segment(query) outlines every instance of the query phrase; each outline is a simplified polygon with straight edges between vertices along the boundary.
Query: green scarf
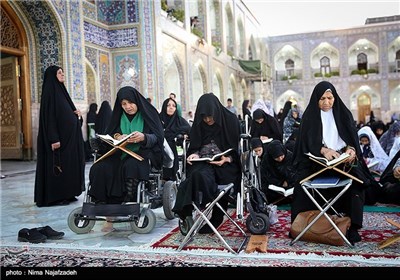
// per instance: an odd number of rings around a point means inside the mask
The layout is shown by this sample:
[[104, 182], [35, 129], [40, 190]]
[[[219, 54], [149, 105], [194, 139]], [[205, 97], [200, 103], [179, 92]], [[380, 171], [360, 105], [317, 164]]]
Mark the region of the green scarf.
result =
[[[125, 112], [123, 112], [120, 122], [120, 126], [122, 134], [129, 134], [132, 132], [136, 131], [143, 132], [144, 123], [143, 118], [141, 112], [137, 112], [134, 118], [130, 122]], [[140, 147], [140, 143], [131, 143], [126, 146], [126, 148], [134, 152], [138, 151]], [[125, 158], [127, 154], [124, 151], [122, 155], [121, 154], [121, 159]]]

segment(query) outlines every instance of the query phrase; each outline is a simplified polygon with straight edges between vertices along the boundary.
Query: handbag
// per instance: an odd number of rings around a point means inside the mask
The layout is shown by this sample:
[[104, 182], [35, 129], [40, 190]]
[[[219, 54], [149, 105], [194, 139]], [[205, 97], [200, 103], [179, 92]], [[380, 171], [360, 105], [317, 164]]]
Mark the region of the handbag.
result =
[[165, 138], [164, 137], [163, 148], [163, 167], [168, 168], [172, 168], [174, 163], [174, 154], [170, 146]]
[[[343, 239], [332, 225], [324, 215], [322, 215], [303, 235], [299, 240], [312, 242], [316, 243], [320, 243], [338, 246], [343, 246], [345, 243]], [[306, 227], [320, 212], [319, 210], [309, 210], [311, 211], [300, 212], [296, 217], [291, 226], [290, 232], [292, 237], [296, 238]], [[345, 236], [351, 224], [351, 219], [348, 217], [339, 217], [335, 215], [331, 215], [327, 214]]]

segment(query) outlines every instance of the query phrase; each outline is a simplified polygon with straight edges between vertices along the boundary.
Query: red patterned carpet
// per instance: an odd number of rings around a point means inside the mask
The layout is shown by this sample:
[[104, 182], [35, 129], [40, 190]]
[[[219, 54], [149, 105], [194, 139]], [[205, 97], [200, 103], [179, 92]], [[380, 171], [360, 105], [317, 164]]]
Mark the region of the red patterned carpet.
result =
[[[363, 240], [351, 248], [347, 246], [332, 246], [299, 241], [292, 246], [287, 235], [290, 227], [290, 212], [286, 210], [278, 210], [279, 223], [273, 224], [267, 234], [269, 238], [267, 253], [252, 253], [248, 254], [243, 251], [236, 255], [225, 250], [217, 237], [211, 234], [199, 235], [185, 248], [180, 253], [177, 249], [183, 237], [176, 228], [154, 243], [140, 247], [131, 247], [120, 249], [90, 247], [84, 248], [73, 247], [67, 248], [31, 246], [27, 247], [15, 246], [0, 246], [0, 267], [8, 269], [2, 269], [2, 277], [8, 271], [29, 273], [25, 268], [35, 267], [35, 270], [50, 267], [63, 270], [76, 271], [78, 267], [80, 275], [85, 274], [91, 275], [94, 271], [103, 275], [114, 271], [94, 270], [83, 269], [96, 267], [111, 268], [134, 268], [136, 273], [138, 267], [144, 268], [149, 267], [175, 267], [239, 267], [244, 268], [253, 267], [284, 267], [286, 272], [288, 267], [297, 268], [314, 267], [385, 267], [385, 272], [390, 268], [400, 267], [400, 242], [395, 243], [383, 249], [378, 249], [378, 242], [399, 232], [398, 230], [386, 222], [383, 218], [388, 217], [396, 221], [400, 221], [400, 213], [364, 212], [364, 228], [360, 231]], [[219, 230], [230, 245], [237, 248], [243, 239], [237, 230], [225, 221]], [[357, 273], [366, 272], [370, 270], [357, 271]]]
[[[400, 221], [400, 213], [388, 213], [364, 212], [364, 226], [360, 233], [362, 237], [362, 241], [358, 243], [352, 248], [348, 246], [335, 246], [299, 241], [292, 246], [289, 244], [291, 240], [288, 236], [290, 225], [290, 211], [286, 210], [278, 210], [278, 222], [271, 226], [267, 234], [269, 238], [268, 245], [268, 253], [279, 254], [277, 253], [296, 254], [298, 255], [311, 253], [322, 256], [359, 256], [365, 258], [382, 258], [393, 259], [400, 258], [400, 242], [395, 243], [383, 249], [378, 249], [378, 243], [383, 240], [395, 234], [398, 230], [386, 222], [383, 218], [388, 217], [396, 221]], [[214, 234], [197, 235], [183, 250], [194, 250], [198, 249], [205, 250], [224, 250], [223, 244], [219, 240]], [[220, 226], [219, 230], [229, 245], [236, 249], [239, 247], [242, 240], [240, 233], [229, 221], [226, 221]], [[153, 248], [178, 248], [183, 238], [178, 227], [163, 238], [152, 245]], [[241, 228], [245, 229], [244, 224]]]

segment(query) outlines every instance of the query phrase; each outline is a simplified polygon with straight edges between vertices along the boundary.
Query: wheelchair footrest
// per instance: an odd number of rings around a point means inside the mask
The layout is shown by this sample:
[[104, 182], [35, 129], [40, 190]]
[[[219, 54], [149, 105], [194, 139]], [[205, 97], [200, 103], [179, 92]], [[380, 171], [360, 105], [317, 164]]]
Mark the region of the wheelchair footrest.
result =
[[140, 203], [124, 204], [99, 204], [87, 203], [83, 203], [82, 211], [82, 215], [87, 216], [133, 216], [140, 217]]

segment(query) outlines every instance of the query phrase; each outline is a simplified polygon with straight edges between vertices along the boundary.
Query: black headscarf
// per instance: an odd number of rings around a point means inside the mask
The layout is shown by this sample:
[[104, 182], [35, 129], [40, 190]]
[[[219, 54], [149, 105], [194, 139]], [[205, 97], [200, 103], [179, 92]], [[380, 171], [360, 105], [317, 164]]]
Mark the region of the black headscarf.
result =
[[130, 86], [125, 86], [118, 91], [117, 96], [112, 114], [110, 123], [107, 129], [107, 134], [113, 135], [116, 132], [120, 130], [120, 123], [121, 117], [124, 112], [120, 102], [124, 99], [134, 103], [137, 105], [138, 109], [141, 113], [146, 126], [156, 135], [158, 141], [157, 142], [158, 151], [154, 151], [155, 153], [159, 152], [161, 153], [163, 146], [164, 135], [162, 125], [157, 111], [155, 107], [148, 102], [136, 89]]
[[191, 128], [189, 124], [184, 118], [180, 117], [178, 113], [178, 109], [176, 110], [172, 116], [168, 115], [167, 112], [167, 108], [169, 101], [173, 101], [177, 109], [177, 103], [174, 99], [170, 98], [167, 98], [163, 103], [162, 108], [160, 114], [160, 118], [163, 124], [165, 137], [168, 141], [173, 141], [176, 136], [180, 134], [184, 135], [189, 133], [190, 129]]
[[[84, 157], [84, 145], [81, 126], [82, 122], [74, 112], [76, 108], [64, 84], [57, 79], [57, 71], [62, 68], [58, 66], [50, 66], [46, 70], [44, 75], [39, 116], [39, 125], [37, 141], [37, 163], [35, 185], [35, 201], [38, 206], [47, 206], [57, 201], [72, 198], [81, 194], [85, 184], [84, 179], [85, 158]], [[54, 174], [55, 159], [62, 169], [62, 173], [57, 175]], [[50, 144], [60, 142], [61, 147], [53, 152]]]
[[87, 114], [87, 121], [88, 125], [90, 123], [96, 123], [97, 111], [98, 105], [95, 103], [91, 103], [89, 107], [89, 110]]
[[293, 162], [295, 166], [302, 161], [307, 161], [310, 159], [304, 154], [309, 152], [317, 156], [322, 156], [320, 152], [323, 143], [322, 139], [323, 135], [322, 131], [321, 110], [318, 104], [321, 97], [325, 92], [326, 90], [330, 89], [335, 99], [332, 109], [339, 135], [344, 142], [356, 149], [357, 158], [361, 161], [362, 157], [356, 128], [353, 117], [349, 109], [345, 105], [339, 96], [334, 86], [330, 83], [326, 81], [322, 81], [316, 85], [313, 91], [308, 105], [303, 115], [293, 155]]
[[[212, 92], [201, 96], [198, 101], [195, 113], [194, 121], [190, 133], [190, 145], [188, 150], [188, 154], [198, 151], [202, 145], [210, 143], [201, 143], [207, 140], [207, 134], [216, 128], [222, 131], [218, 139], [214, 139], [218, 147], [223, 151], [232, 148], [236, 151], [238, 151], [238, 146], [240, 135], [240, 125], [238, 119], [235, 114], [231, 112], [222, 105], [217, 97]], [[202, 118], [207, 116], [213, 116], [215, 124], [211, 126], [207, 125]]]
[[[261, 109], [256, 109], [253, 113], [253, 119], [251, 123], [251, 128], [250, 133], [252, 137], [269, 136], [267, 137], [271, 138], [282, 141], [282, 131], [276, 118], [271, 116], [265, 112]], [[261, 123], [259, 123], [255, 120], [263, 118], [265, 120]]]
[[103, 101], [100, 107], [99, 111], [97, 115], [95, 126], [95, 132], [99, 134], [106, 134], [107, 128], [109, 123], [111, 119], [112, 114], [112, 110], [110, 105], [108, 101]]

